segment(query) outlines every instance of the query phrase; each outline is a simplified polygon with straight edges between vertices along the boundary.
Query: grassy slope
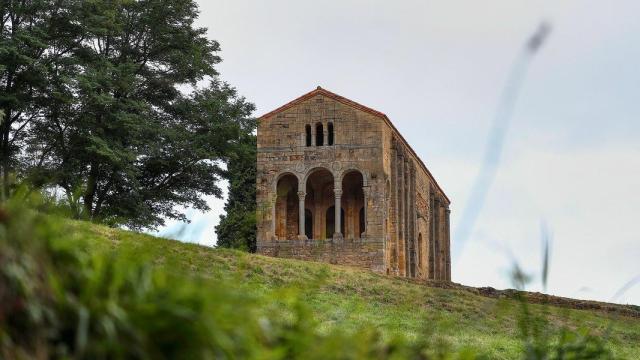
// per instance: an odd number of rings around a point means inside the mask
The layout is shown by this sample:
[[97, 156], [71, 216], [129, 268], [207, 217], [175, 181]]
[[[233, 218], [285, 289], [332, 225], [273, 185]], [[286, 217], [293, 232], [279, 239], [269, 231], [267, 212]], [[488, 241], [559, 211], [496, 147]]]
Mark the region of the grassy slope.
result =
[[[92, 251], [104, 250], [116, 247], [135, 247], [150, 260], [162, 266], [170, 257], [172, 267], [205, 276], [229, 278], [257, 294], [283, 290], [299, 292], [321, 322], [323, 331], [330, 331], [335, 326], [356, 330], [363, 324], [375, 326], [387, 336], [399, 333], [412, 337], [440, 335], [454, 344], [464, 344], [487, 352], [495, 359], [517, 357], [520, 349], [517, 326], [518, 303], [512, 300], [500, 300], [476, 295], [464, 290], [435, 288], [414, 284], [403, 280], [345, 267], [253, 255], [231, 250], [214, 249], [78, 222], [72, 224], [77, 235], [92, 235]], [[572, 328], [586, 328], [598, 334], [609, 334], [612, 346], [617, 356], [635, 359], [640, 353], [640, 318], [618, 317], [599, 312], [532, 305], [538, 311], [546, 311], [553, 326], [567, 325]]]

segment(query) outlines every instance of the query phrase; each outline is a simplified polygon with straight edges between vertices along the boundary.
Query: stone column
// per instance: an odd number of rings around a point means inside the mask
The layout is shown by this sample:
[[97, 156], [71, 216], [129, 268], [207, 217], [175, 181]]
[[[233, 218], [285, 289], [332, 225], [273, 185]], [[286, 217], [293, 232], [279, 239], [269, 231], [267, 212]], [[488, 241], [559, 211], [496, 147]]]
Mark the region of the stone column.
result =
[[436, 280], [436, 261], [438, 258], [436, 252], [436, 241], [438, 241], [437, 237], [436, 228], [437, 211], [436, 202], [433, 193], [430, 194], [429, 219], [429, 227], [431, 230], [429, 233], [430, 244], [429, 249], [429, 279]]
[[367, 232], [368, 232], [368, 202], [370, 191], [370, 187], [368, 186], [363, 186], [364, 202], [363, 206], [364, 210], [364, 232], [360, 234], [360, 237], [363, 238], [365, 237]]
[[307, 238], [305, 232], [305, 199], [306, 193], [303, 191], [298, 191], [299, 209], [299, 232], [298, 239], [301, 240], [306, 240]]
[[390, 202], [389, 207], [390, 214], [389, 219], [390, 223], [390, 227], [392, 246], [394, 257], [391, 259], [392, 263], [392, 268], [394, 275], [398, 276], [398, 210], [397, 191], [398, 187], [397, 182], [397, 143], [395, 139], [392, 140], [391, 155], [390, 184], [391, 184], [389, 198]]
[[327, 124], [323, 124], [323, 146], [328, 146], [328, 128]]
[[276, 190], [272, 197], [273, 204], [271, 214], [272, 232], [272, 236], [271, 240], [276, 241], [274, 240], [278, 240], [276, 232], [277, 227], [276, 220], [276, 216], [277, 196], [277, 187]]
[[410, 243], [412, 239], [411, 236], [409, 219], [410, 221], [410, 185], [409, 187], [410, 182], [409, 159], [407, 156], [405, 159], [404, 171], [405, 171], [404, 181], [403, 185], [405, 190], [404, 193], [405, 210], [404, 213], [404, 231], [405, 257], [405, 261], [406, 277], [411, 277], [411, 258]]
[[405, 245], [406, 233], [404, 229], [405, 221], [405, 205], [404, 168], [404, 163], [405, 163], [403, 154], [401, 153], [398, 158], [399, 167], [398, 168], [398, 192], [399, 214], [399, 221], [398, 225], [399, 229], [399, 245], [398, 249], [399, 259], [399, 268], [400, 276], [406, 276], [406, 258]]
[[451, 258], [450, 235], [450, 210], [447, 205], [446, 210], [446, 223], [445, 227], [446, 239], [446, 279], [447, 281], [451, 281]]
[[418, 264], [417, 257], [418, 250], [416, 225], [416, 196], [415, 198], [416, 190], [416, 172], [415, 167], [412, 161], [410, 168], [410, 195], [409, 199], [410, 209], [410, 225], [411, 247], [411, 261], [413, 265], [412, 268], [412, 277], [416, 277]]
[[444, 202], [445, 201], [441, 201], [440, 212], [440, 273], [440, 280], [446, 280], [446, 258], [447, 246], [446, 241], [447, 237], [446, 230], [446, 210]]
[[341, 232], [341, 203], [342, 189], [334, 185], [335, 202], [334, 229], [333, 239], [342, 239], [343, 235]]
[[433, 220], [433, 224], [435, 228], [435, 233], [433, 237], [435, 239], [434, 246], [434, 256], [433, 260], [434, 268], [434, 280], [442, 280], [442, 275], [440, 266], [441, 262], [440, 257], [440, 249], [442, 246], [441, 237], [442, 230], [440, 224], [442, 221], [440, 214], [440, 199], [436, 198], [435, 205], [433, 209], [433, 214], [435, 215]]

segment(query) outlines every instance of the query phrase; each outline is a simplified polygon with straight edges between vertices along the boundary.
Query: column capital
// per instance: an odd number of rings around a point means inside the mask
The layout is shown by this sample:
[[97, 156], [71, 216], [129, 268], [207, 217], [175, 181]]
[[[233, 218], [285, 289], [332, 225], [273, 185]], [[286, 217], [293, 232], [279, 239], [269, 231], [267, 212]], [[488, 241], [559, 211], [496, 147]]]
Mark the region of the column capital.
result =
[[335, 197], [339, 198], [341, 197], [343, 193], [342, 189], [334, 189], [334, 193]]
[[368, 186], [362, 186], [362, 189], [365, 196], [368, 196], [370, 193], [370, 186], [366, 185]]
[[304, 200], [305, 196], [306, 196], [306, 192], [302, 191], [298, 191], [297, 193], [299, 200]]

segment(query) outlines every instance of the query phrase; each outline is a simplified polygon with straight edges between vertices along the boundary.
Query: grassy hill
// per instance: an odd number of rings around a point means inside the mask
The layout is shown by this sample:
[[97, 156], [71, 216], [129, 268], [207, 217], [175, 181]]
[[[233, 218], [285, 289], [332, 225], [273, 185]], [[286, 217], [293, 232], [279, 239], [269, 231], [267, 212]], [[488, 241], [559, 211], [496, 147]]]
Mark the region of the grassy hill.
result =
[[[521, 303], [507, 296], [485, 296], [473, 289], [457, 288], [439, 288], [341, 266], [266, 257], [232, 250], [214, 249], [75, 221], [71, 226], [76, 234], [92, 239], [89, 250], [93, 252], [114, 249], [129, 249], [157, 265], [210, 278], [228, 280], [247, 293], [258, 296], [267, 294], [286, 297], [293, 296], [302, 299], [320, 324], [320, 331], [331, 332], [338, 328], [359, 332], [363, 325], [375, 327], [386, 337], [402, 334], [415, 341], [426, 338], [448, 343], [455, 348], [464, 346], [479, 350], [493, 358], [517, 358], [522, 356], [522, 342], [520, 338], [519, 324], [522, 314]], [[528, 308], [534, 313], [544, 315], [553, 331], [563, 328], [588, 331], [598, 336], [605, 337], [616, 357], [635, 359], [640, 355], [640, 320], [637, 307], [612, 306], [603, 310], [582, 310], [563, 307], [532, 304]]]

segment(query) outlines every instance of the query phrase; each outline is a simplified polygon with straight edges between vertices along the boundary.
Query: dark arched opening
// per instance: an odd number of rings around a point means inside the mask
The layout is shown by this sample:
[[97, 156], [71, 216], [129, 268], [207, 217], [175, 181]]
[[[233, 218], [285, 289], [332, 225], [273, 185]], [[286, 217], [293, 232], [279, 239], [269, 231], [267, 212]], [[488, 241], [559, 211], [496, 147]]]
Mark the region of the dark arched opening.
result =
[[[325, 234], [324, 232], [326, 228], [324, 216], [325, 217], [324, 210], [329, 206], [335, 203], [334, 196], [334, 179], [332, 173], [328, 170], [324, 168], [318, 168], [313, 170], [307, 178], [305, 186], [306, 191], [305, 204], [305, 209], [309, 209], [313, 218], [311, 232], [312, 236], [307, 236], [308, 238], [317, 239], [324, 239], [332, 237], [333, 233]], [[307, 222], [304, 224], [306, 229]]]
[[316, 146], [323, 146], [324, 137], [323, 124], [321, 123], [317, 123], [316, 126]]
[[297, 177], [291, 174], [287, 174], [278, 179], [276, 190], [275, 217], [275, 234], [278, 239], [295, 239], [298, 234], [298, 221], [299, 216], [298, 209], [299, 204], [297, 192], [298, 190], [298, 181]]
[[305, 209], [305, 234], [308, 239], [313, 239], [313, 215], [310, 209]]
[[307, 147], [310, 147], [312, 144], [312, 138], [311, 125], [306, 125], [305, 128], [305, 142]]
[[332, 122], [329, 122], [328, 125], [328, 144], [329, 146], [334, 145], [334, 126]]
[[362, 233], [366, 231], [366, 222], [364, 206], [363, 176], [358, 170], [351, 170], [342, 178], [342, 188], [343, 192], [342, 197], [342, 205], [345, 210], [346, 216], [345, 232], [343, 232], [343, 237], [350, 239], [360, 238]]

